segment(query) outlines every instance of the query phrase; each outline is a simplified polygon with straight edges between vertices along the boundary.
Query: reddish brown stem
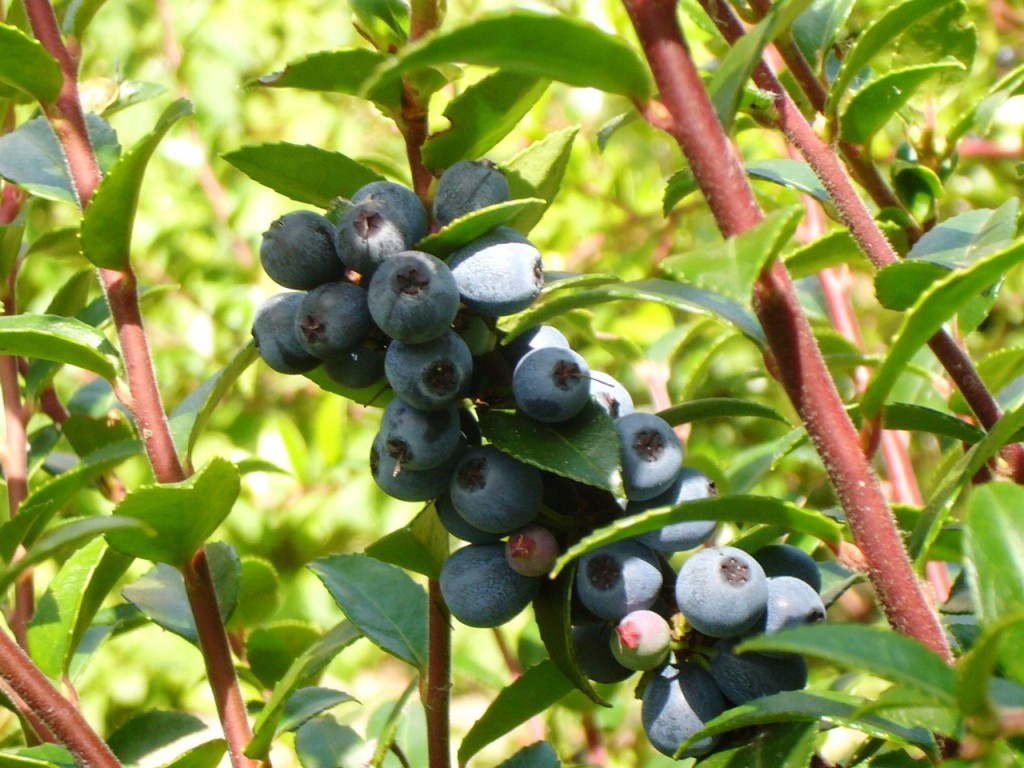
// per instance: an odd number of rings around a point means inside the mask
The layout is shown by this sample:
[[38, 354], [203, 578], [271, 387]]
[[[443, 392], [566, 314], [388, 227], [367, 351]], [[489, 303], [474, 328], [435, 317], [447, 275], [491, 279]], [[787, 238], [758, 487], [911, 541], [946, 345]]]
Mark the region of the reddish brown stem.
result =
[[[754, 289], [754, 306], [765, 332], [779, 378], [803, 422], [825, 466], [856, 541], [865, 556], [870, 577], [889, 622], [900, 632], [915, 638], [948, 661], [952, 657], [940, 623], [916, 579], [887, 502], [869, 463], [859, 449], [858, 437], [832, 381], [784, 266], [777, 262], [761, 273]], [[736, 236], [758, 223], [763, 217], [733, 147], [718, 121], [676, 19], [676, 4], [668, 0], [624, 0], [671, 120], [671, 134], [680, 145], [724, 236]]]
[[182, 568], [186, 590], [203, 653], [207, 674], [213, 691], [217, 709], [227, 742], [232, 764], [237, 768], [256, 768], [260, 762], [246, 757], [242, 752], [253, 736], [245, 705], [235, 675], [232, 655], [222, 619], [205, 550], [200, 548], [189, 564]]
[[450, 768], [450, 709], [449, 705], [451, 692], [451, 619], [437, 580], [431, 579], [428, 585], [428, 666], [421, 685], [420, 695], [424, 706], [427, 725], [429, 768]]

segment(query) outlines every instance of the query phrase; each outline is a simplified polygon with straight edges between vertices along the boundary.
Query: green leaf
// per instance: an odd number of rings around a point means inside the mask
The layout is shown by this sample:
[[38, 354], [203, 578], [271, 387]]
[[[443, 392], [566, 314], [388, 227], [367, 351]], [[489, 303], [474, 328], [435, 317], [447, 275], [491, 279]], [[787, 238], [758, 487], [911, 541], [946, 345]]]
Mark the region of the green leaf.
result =
[[25, 314], [0, 317], [0, 354], [25, 356], [30, 358], [48, 360], [78, 367], [93, 372], [110, 381], [116, 378], [120, 362], [118, 354], [105, 335], [80, 320], [56, 315]]
[[311, 720], [298, 729], [295, 738], [295, 748], [301, 768], [337, 768], [338, 766], [357, 765], [362, 758], [364, 743], [359, 734], [349, 726], [341, 725], [333, 716], [321, 716]]
[[449, 554], [448, 532], [440, 522], [434, 506], [430, 505], [422, 511], [407, 525], [383, 537], [366, 548], [365, 553], [376, 559], [434, 579], [439, 578], [442, 565]]
[[367, 387], [359, 389], [348, 389], [340, 386], [330, 379], [320, 366], [303, 375], [325, 391], [338, 395], [359, 405], [372, 405], [383, 409], [393, 398], [393, 391], [383, 375], [379, 382]]
[[63, 84], [63, 76], [59, 64], [46, 50], [43, 45], [16, 27], [0, 23], [0, 48], [4, 53], [0, 60], [0, 81], [8, 84], [25, 92], [41, 103], [46, 104], [55, 101]]
[[536, 142], [501, 164], [501, 170], [509, 182], [511, 198], [516, 199], [536, 198], [546, 201], [545, 208], [524, 210], [508, 224], [526, 235], [539, 221], [556, 196], [569, 163], [573, 142], [579, 130], [579, 126], [570, 126], [553, 133]]
[[866, 144], [913, 96], [916, 90], [934, 76], [965, 70], [965, 66], [953, 58], [942, 62], [920, 65], [892, 71], [869, 82], [855, 93], [843, 110], [840, 119], [840, 139], [855, 144]]
[[61, 22], [61, 28], [65, 35], [71, 35], [81, 40], [93, 17], [107, 0], [71, 0], [66, 6]]
[[67, 672], [75, 651], [100, 605], [131, 563], [130, 559], [108, 549], [102, 540], [96, 539], [75, 552], [61, 567], [40, 599], [28, 629], [29, 648], [33, 659], [41, 670], [52, 679], [58, 679]]
[[749, 768], [807, 768], [815, 751], [818, 728], [816, 723], [797, 723], [758, 728], [751, 740], [730, 748], [719, 748], [698, 763], [699, 768], [734, 768], [739, 765]]
[[[340, 93], [355, 96], [359, 95], [367, 82], [382, 65], [390, 59], [389, 55], [364, 48], [317, 52], [288, 64], [284, 70], [261, 77], [250, 84], [278, 88], [294, 88], [317, 91]], [[389, 108], [399, 108], [401, 103], [401, 81], [395, 78], [384, 82], [367, 95], [372, 100]]]
[[154, 129], [136, 144], [131, 151], [125, 154], [102, 180], [85, 211], [81, 225], [81, 248], [86, 258], [97, 267], [123, 271], [129, 264], [131, 238], [144, 172], [153, 153], [161, 140], [178, 120], [192, 113], [192, 106], [186, 99], [179, 99], [171, 104], [159, 118]]
[[910, 744], [922, 747], [929, 752], [935, 752], [935, 742], [927, 728], [909, 727], [873, 714], [860, 715], [860, 706], [865, 703], [864, 699], [835, 691], [791, 691], [757, 699], [731, 709], [707, 723], [703, 729], [684, 742], [683, 747], [709, 736], [749, 727], [774, 723], [795, 722], [822, 722], [854, 729], [871, 736], [902, 744]]
[[606, 412], [592, 401], [576, 417], [564, 422], [552, 424], [539, 422], [516, 412], [492, 410], [481, 412], [479, 418], [481, 431], [489, 441], [501, 450], [519, 460], [549, 472], [616, 493], [621, 493], [621, 444], [611, 419]]
[[[192, 768], [203, 766], [214, 768], [226, 750], [226, 744], [223, 739], [215, 738], [215, 734], [202, 720], [188, 713], [171, 711], [150, 711], [134, 715], [109, 736], [109, 746], [121, 763], [126, 766], [152, 765], [167, 766], [181, 766], [186, 764]], [[201, 741], [201, 745], [210, 749], [202, 752], [202, 760], [196, 752], [199, 734], [208, 735], [208, 739]], [[188, 763], [179, 763], [186, 755], [192, 755]]]
[[530, 745], [519, 750], [507, 760], [503, 761], [497, 768], [560, 768], [561, 764], [554, 748], [549, 742], [541, 741]]
[[[161, 627], [182, 637], [192, 643], [197, 645], [199, 638], [183, 577], [180, 570], [159, 562], [155, 567], [121, 591], [127, 601]], [[219, 542], [208, 545], [206, 550], [219, 608], [223, 621], [230, 617], [238, 598], [240, 574], [240, 565], [233, 547], [225, 543]]]
[[754, 27], [733, 44], [726, 55], [719, 60], [708, 86], [708, 91], [721, 124], [726, 131], [730, 131], [746, 85], [755, 66], [760, 63], [763, 49], [792, 23], [797, 16], [810, 5], [811, 0], [780, 0], [773, 4], [769, 13]]
[[792, 33], [795, 41], [806, 57], [813, 62], [824, 57], [825, 53], [836, 38], [850, 14], [856, 0], [814, 0], [811, 4], [792, 24]]
[[350, 4], [358, 23], [358, 27], [368, 34], [378, 47], [387, 50], [403, 46], [408, 38], [409, 14], [409, 6], [401, 0], [350, 0]]
[[413, 666], [424, 669], [427, 661], [427, 597], [425, 591], [399, 568], [376, 560], [366, 555], [352, 553], [320, 558], [308, 566], [321, 580], [346, 616], [372, 642], [383, 650]]
[[591, 87], [636, 99], [643, 99], [651, 95], [653, 88], [647, 67], [635, 51], [618, 37], [605, 32], [586, 22], [569, 16], [550, 15], [522, 9], [515, 9], [482, 17], [464, 26], [440, 32], [402, 50], [394, 67], [379, 73], [379, 77], [436, 65], [459, 63], [501, 68], [508, 71], [562, 82], [579, 87]]
[[663, 215], [667, 217], [673, 208], [688, 196], [700, 190], [694, 174], [688, 166], [676, 172], [668, 179], [664, 190], [662, 208]]
[[778, 498], [746, 495], [729, 495], [691, 501], [672, 507], [666, 507], [623, 518], [584, 537], [564, 552], [556, 563], [552, 573], [556, 575], [567, 565], [583, 554], [611, 543], [657, 529], [671, 523], [698, 520], [715, 520], [778, 525], [813, 536], [833, 546], [842, 540], [842, 525], [817, 511], [802, 508]]
[[886, 397], [904, 368], [913, 356], [942, 326], [965, 303], [997, 280], [1024, 258], [1024, 243], [1017, 243], [1007, 248], [981, 258], [969, 267], [952, 273], [929, 288], [906, 314], [884, 362], [875, 372], [861, 400], [862, 411], [868, 419], [879, 413]]
[[264, 623], [274, 615], [281, 603], [280, 588], [280, 578], [277, 571], [269, 561], [250, 555], [240, 557], [240, 581], [236, 608], [232, 615], [229, 631], [251, 628]]
[[668, 277], [682, 281], [686, 280], [702, 288], [731, 299], [745, 306], [750, 304], [754, 284], [762, 270], [772, 263], [792, 237], [804, 214], [803, 206], [794, 206], [771, 213], [756, 225], [739, 235], [694, 251], [665, 259], [662, 263], [662, 270]]
[[74, 519], [56, 526], [49, 530], [29, 547], [23, 557], [8, 565], [0, 576], [0, 589], [6, 589], [27, 569], [52, 557], [64, 555], [98, 536], [143, 529], [143, 525], [133, 519], [117, 516], [103, 516]]
[[114, 513], [144, 522], [147, 531], [129, 531], [108, 535], [108, 542], [116, 549], [134, 557], [168, 564], [178, 568], [186, 564], [231, 511], [240, 489], [240, 477], [237, 468], [225, 458], [214, 458], [194, 475], [182, 482], [171, 484], [143, 486], [132, 492], [115, 507]]
[[18, 749], [16, 753], [0, 753], [0, 768], [75, 768], [79, 765], [69, 751], [62, 746], [55, 744], [44, 744], [33, 747], [23, 747]]
[[1017, 654], [1019, 643], [1024, 634], [1024, 614], [1019, 610], [1015, 613], [988, 625], [970, 650], [957, 661], [956, 667], [958, 679], [958, 697], [961, 712], [967, 717], [980, 719], [994, 734], [999, 728], [997, 705], [992, 694], [992, 685], [1001, 657], [1007, 656], [1006, 643], [1013, 643], [1012, 653]]
[[993, 85], [980, 100], [974, 100], [964, 115], [948, 135], [947, 140], [950, 147], [954, 147], [961, 138], [972, 131], [984, 137], [991, 129], [997, 110], [1009, 99], [1024, 92], [1024, 63], [1009, 72]]
[[890, 171], [893, 188], [901, 202], [905, 205], [911, 217], [919, 221], [931, 219], [936, 215], [936, 201], [944, 195], [942, 181], [932, 169], [920, 164], [897, 159], [893, 164]]
[[882, 426], [887, 429], [924, 432], [951, 438], [969, 443], [975, 443], [982, 439], [985, 434], [983, 430], [953, 415], [924, 406], [905, 403], [890, 403], [885, 406], [883, 411]]
[[458, 756], [459, 764], [463, 765], [474, 755], [486, 746], [536, 715], [541, 713], [573, 690], [573, 685], [558, 669], [552, 661], [546, 660], [527, 670], [498, 694], [481, 717], [470, 729], [459, 746]]
[[552, 579], [543, 579], [533, 603], [535, 618], [541, 638], [549, 657], [567, 679], [581, 692], [597, 705], [607, 707], [612, 706], [600, 696], [580, 668], [576, 654], [572, 633], [571, 618], [574, 589], [575, 568], [568, 568]]
[[455, 220], [437, 232], [424, 237], [416, 246], [417, 250], [425, 251], [441, 258], [445, 258], [461, 247], [475, 240], [498, 226], [506, 225], [515, 226], [517, 221], [525, 214], [546, 210], [547, 206], [545, 201], [535, 198], [510, 200], [473, 211]]
[[295, 659], [318, 643], [322, 637], [321, 631], [315, 626], [299, 620], [285, 620], [266, 626], [257, 628], [250, 632], [246, 639], [246, 656], [253, 674], [266, 689], [274, 688], [288, 673]]
[[[964, 540], [965, 560], [970, 587], [982, 626], [992, 626], [1011, 617], [1018, 616], [1024, 603], [1024, 528], [1020, 524], [1019, 513], [1024, 496], [1024, 488], [1013, 484], [991, 483], [973, 489], [967, 505]], [[1024, 683], [1024, 661], [1018, 652], [1024, 637], [1024, 626], [1018, 624], [1009, 631], [1000, 660], [1010, 677]]]
[[545, 92], [549, 84], [547, 80], [515, 72], [499, 70], [467, 88], [447, 105], [443, 113], [450, 123], [450, 128], [433, 133], [423, 145], [423, 162], [431, 170], [438, 171], [446, 168], [461, 160], [481, 158], [513, 129]]
[[223, 159], [259, 183], [293, 200], [327, 209], [336, 197], [349, 198], [365, 184], [384, 179], [380, 174], [366, 166], [340, 153], [326, 150], [313, 146], [281, 142], [245, 146], [223, 155]]
[[747, 400], [732, 398], [701, 398], [683, 403], [658, 412], [659, 416], [673, 426], [714, 418], [724, 418], [753, 417], [776, 421], [789, 425], [789, 421], [779, 413], [766, 405]]
[[344, 692], [320, 687], [307, 687], [296, 690], [289, 698], [284, 707], [283, 716], [276, 730], [276, 735], [296, 730], [312, 718], [334, 707], [344, 703], [357, 702], [355, 698]]
[[937, 224], [922, 236], [914, 245], [906, 257], [910, 260], [925, 261], [953, 269], [972, 265], [980, 258], [1010, 243], [1016, 235], [1019, 204], [1017, 198], [1010, 198], [997, 209], [976, 209], [947, 219]]
[[186, 458], [190, 457], [196, 441], [204, 429], [214, 410], [220, 401], [235, 384], [244, 371], [259, 357], [254, 343], [250, 342], [240, 350], [228, 364], [190, 393], [172, 412], [169, 419], [173, 439], [179, 454]]
[[840, 68], [829, 91], [825, 109], [826, 115], [835, 116], [838, 109], [839, 103], [857, 77], [875, 56], [911, 26], [943, 8], [961, 0], [909, 0], [887, 9], [862, 31], [856, 38], [852, 46], [843, 58]]
[[808, 244], [792, 251], [784, 257], [784, 261], [793, 278], [798, 279], [816, 274], [822, 270], [835, 266], [848, 265], [865, 270], [874, 270], [848, 230], [843, 229], [831, 232]]
[[956, 705], [956, 675], [942, 658], [915, 640], [887, 628], [853, 624], [820, 624], [787, 630], [773, 635], [760, 635], [737, 646], [737, 651], [766, 651], [794, 653], [825, 660], [837, 665], [868, 673], [891, 681], [904, 684], [931, 695], [941, 704]]
[[833, 206], [831, 197], [810, 166], [801, 161], [783, 158], [750, 161], [745, 166], [746, 173], [753, 179], [768, 181], [809, 195], [825, 205], [827, 210], [832, 211]]
[[[69, 175], [65, 155], [51, 126], [43, 116], [28, 121], [9, 133], [0, 136], [0, 176], [21, 187], [36, 197], [78, 204], [78, 197]], [[120, 150], [116, 134], [108, 122], [92, 113], [86, 115], [87, 131], [97, 155], [101, 171], [106, 172], [116, 160]]]
[[949, 268], [928, 260], [903, 260], [883, 267], [875, 276], [875, 288], [876, 298], [883, 307], [896, 311], [905, 311], [914, 305], [925, 291], [940, 279], [951, 272]]
[[267, 755], [279, 723], [285, 712], [285, 705], [293, 692], [317, 675], [339, 653], [363, 634], [348, 620], [341, 622], [326, 633], [319, 642], [310, 647], [295, 660], [276, 684], [269, 700], [253, 724], [254, 736], [243, 752], [247, 757], [258, 759]]
[[588, 290], [561, 293], [556, 296], [550, 296], [519, 315], [514, 328], [510, 329], [511, 334], [517, 333], [519, 327], [531, 327], [561, 316], [570, 310], [621, 300], [648, 301], [664, 305], [686, 312], [713, 317], [735, 327], [761, 348], [766, 344], [763, 332], [755, 316], [745, 307], [730, 298], [682, 282], [659, 279], [648, 279], [626, 283], [615, 283]]

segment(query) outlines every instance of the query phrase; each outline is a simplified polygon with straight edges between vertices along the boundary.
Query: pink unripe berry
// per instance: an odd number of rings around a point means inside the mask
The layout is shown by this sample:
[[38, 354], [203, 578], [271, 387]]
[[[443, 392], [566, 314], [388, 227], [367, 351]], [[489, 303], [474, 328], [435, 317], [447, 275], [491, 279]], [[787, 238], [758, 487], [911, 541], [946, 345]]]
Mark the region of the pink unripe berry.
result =
[[558, 545], [552, 533], [542, 526], [532, 525], [510, 535], [506, 543], [506, 558], [510, 567], [517, 572], [525, 576], [544, 576], [550, 572], [559, 554]]
[[659, 614], [650, 610], [637, 610], [626, 615], [618, 624], [611, 636], [611, 647], [614, 657], [626, 668], [638, 671], [646, 671], [656, 668], [664, 662], [668, 655], [671, 645], [671, 630], [667, 621]]

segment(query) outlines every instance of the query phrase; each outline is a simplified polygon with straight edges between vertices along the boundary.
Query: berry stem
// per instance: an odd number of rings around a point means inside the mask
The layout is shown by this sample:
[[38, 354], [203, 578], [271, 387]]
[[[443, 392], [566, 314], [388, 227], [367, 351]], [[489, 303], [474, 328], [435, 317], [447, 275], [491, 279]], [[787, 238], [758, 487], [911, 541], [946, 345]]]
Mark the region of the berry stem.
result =
[[[839, 500], [846, 513], [855, 540], [865, 554], [869, 576], [889, 621], [896, 630], [915, 638], [948, 661], [952, 655], [936, 615], [915, 576], [884, 495], [864, 454], [860, 451], [858, 437], [832, 381], [785, 267], [778, 261], [762, 271], [754, 287], [754, 306], [765, 332], [777, 374], [822, 459]], [[671, 0], [624, 0], [660, 93], [665, 112], [656, 123], [678, 142], [724, 236], [735, 236], [756, 225], [763, 217], [733, 146], [720, 125], [676, 18], [676, 3]]]

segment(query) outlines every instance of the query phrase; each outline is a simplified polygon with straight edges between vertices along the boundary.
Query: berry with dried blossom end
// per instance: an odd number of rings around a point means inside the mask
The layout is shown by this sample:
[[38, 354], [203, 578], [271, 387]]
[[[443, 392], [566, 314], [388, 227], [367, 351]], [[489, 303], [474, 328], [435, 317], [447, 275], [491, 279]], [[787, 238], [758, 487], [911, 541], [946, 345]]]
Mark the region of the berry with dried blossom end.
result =
[[514, 368], [512, 383], [512, 392], [520, 411], [530, 417], [542, 422], [553, 423], [565, 421], [580, 413], [590, 399], [590, 370], [584, 359], [573, 350], [552, 346], [534, 350], [525, 355]]
[[626, 497], [631, 501], [646, 501], [668, 490], [680, 472], [683, 458], [682, 444], [670, 425], [658, 415], [642, 412], [633, 412], [615, 420], [621, 443], [623, 475]]
[[727, 637], [739, 635], [753, 628], [765, 614], [768, 598], [767, 578], [759, 563], [749, 554], [735, 547], [724, 546], [700, 550], [687, 560], [678, 573], [675, 590], [678, 607], [692, 627], [703, 634], [713, 637]]

